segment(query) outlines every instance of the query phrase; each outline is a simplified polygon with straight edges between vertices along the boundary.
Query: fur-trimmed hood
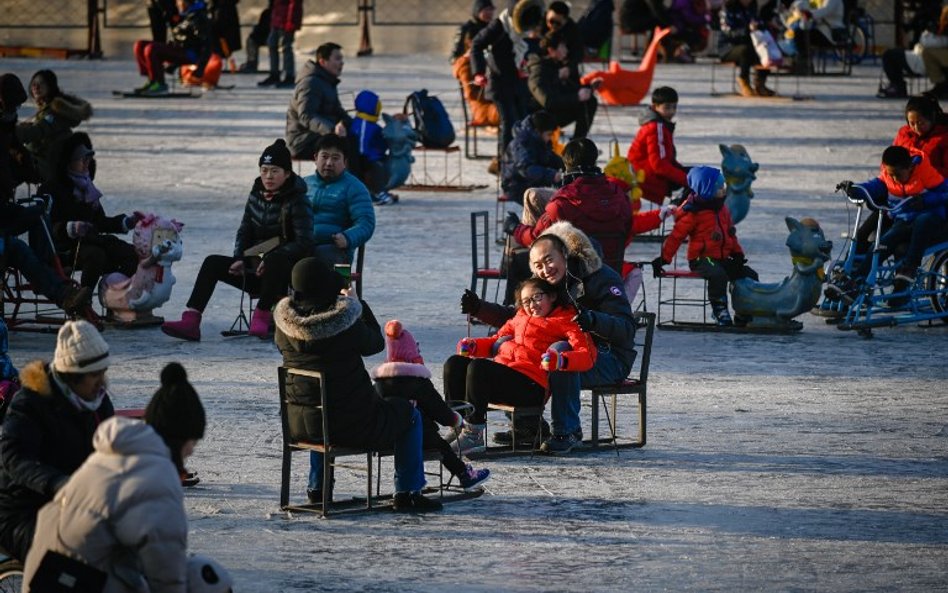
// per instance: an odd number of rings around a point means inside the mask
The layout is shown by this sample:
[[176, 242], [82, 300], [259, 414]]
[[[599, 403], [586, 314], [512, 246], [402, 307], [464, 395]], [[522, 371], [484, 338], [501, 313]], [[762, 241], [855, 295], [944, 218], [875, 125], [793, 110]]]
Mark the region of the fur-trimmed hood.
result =
[[514, 30], [518, 35], [523, 35], [525, 31], [524, 25], [522, 21], [522, 17], [526, 10], [536, 7], [540, 10], [542, 22], [545, 6], [543, 0], [519, 0], [514, 6], [511, 12], [511, 18]]
[[37, 393], [39, 395], [48, 397], [53, 395], [53, 390], [52, 381], [48, 369], [49, 363], [41, 360], [34, 360], [25, 365], [20, 371], [19, 376], [20, 382], [24, 389]]
[[431, 378], [431, 371], [423, 364], [397, 361], [383, 363], [373, 368], [370, 374], [371, 378], [376, 379], [380, 379], [407, 376], [426, 378]]
[[356, 299], [340, 296], [332, 308], [310, 313], [301, 313], [292, 302], [290, 298], [284, 298], [276, 306], [273, 314], [276, 327], [289, 338], [302, 341], [312, 341], [323, 340], [338, 335], [354, 325], [362, 317], [362, 307], [360, 302]]
[[72, 125], [77, 125], [81, 122], [90, 119], [94, 113], [90, 103], [74, 95], [63, 94], [53, 99], [49, 106], [50, 111], [55, 115], [76, 122]]
[[602, 260], [588, 236], [582, 231], [566, 221], [561, 221], [551, 225], [541, 235], [551, 234], [562, 240], [568, 249], [568, 259], [580, 268], [575, 270], [581, 278], [598, 271], [602, 266]]

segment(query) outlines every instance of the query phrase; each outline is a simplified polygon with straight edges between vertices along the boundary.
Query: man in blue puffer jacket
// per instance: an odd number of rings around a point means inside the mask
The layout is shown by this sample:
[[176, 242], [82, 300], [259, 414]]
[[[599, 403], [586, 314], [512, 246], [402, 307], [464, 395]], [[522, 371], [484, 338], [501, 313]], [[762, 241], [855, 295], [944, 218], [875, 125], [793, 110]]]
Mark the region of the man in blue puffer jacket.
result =
[[348, 141], [335, 134], [324, 134], [316, 144], [316, 173], [304, 178], [307, 188], [307, 197], [312, 204], [314, 219], [315, 256], [330, 264], [352, 262], [355, 251], [370, 239], [375, 229], [375, 214], [369, 191], [363, 183], [346, 170], [348, 165]]

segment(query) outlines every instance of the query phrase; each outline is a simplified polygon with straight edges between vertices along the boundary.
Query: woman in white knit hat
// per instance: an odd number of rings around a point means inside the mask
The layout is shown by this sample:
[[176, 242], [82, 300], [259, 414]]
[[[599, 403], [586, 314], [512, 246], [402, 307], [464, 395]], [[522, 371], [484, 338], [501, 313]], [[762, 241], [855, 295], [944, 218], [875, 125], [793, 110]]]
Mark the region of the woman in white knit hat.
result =
[[4, 418], [0, 441], [0, 546], [17, 559], [24, 560], [32, 540], [39, 509], [48, 502], [93, 451], [92, 436], [100, 423], [115, 413], [106, 388], [105, 374], [110, 362], [109, 346], [91, 323], [81, 320], [66, 322], [59, 331], [52, 364], [36, 360], [24, 366], [20, 373], [21, 388], [11, 402]]

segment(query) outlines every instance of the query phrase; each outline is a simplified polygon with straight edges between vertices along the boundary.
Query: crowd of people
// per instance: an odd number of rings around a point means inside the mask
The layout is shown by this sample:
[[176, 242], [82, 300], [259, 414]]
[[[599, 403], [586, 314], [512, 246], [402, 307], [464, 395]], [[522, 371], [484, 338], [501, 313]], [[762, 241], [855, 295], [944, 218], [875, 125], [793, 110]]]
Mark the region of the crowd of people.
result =
[[[358, 93], [354, 119], [340, 103], [337, 90], [344, 63], [341, 45], [324, 42], [296, 78], [291, 46], [299, 15], [275, 1], [270, 8], [270, 85], [294, 86], [284, 136], [263, 148], [230, 255], [206, 255], [181, 318], [160, 326], [172, 338], [199, 342], [203, 314], [219, 281], [256, 296], [248, 334], [275, 343], [286, 367], [323, 372], [335, 444], [395, 451], [394, 510], [400, 512], [437, 512], [442, 503], [425, 496], [423, 451], [433, 449], [464, 490], [480, 489], [491, 473], [463, 459], [487, 449], [486, 412], [491, 402], [551, 410], [549, 425], [540, 413], [492, 436], [497, 444], [528, 444], [550, 454], [567, 454], [582, 442], [580, 390], [625, 380], [636, 358], [634, 320], [621, 257], [632, 238], [673, 219], [673, 229], [653, 264], [659, 273], [687, 239], [689, 268], [706, 279], [714, 318], [720, 326], [750, 322], [728, 312], [727, 284], [739, 278], [755, 278], [725, 203], [726, 183], [720, 169], [679, 163], [673, 134], [680, 95], [669, 86], [655, 88], [626, 154], [630, 168], [646, 172], [641, 197], [656, 206], [645, 211], [633, 200], [630, 185], [598, 168], [599, 148], [587, 137], [598, 107], [593, 90], [579, 83], [579, 63], [591, 46], [565, 3], [521, 0], [497, 13], [490, 0], [477, 0], [452, 49], [453, 70], [482, 109], [477, 117], [500, 125], [502, 190], [524, 209], [502, 225], [512, 244], [504, 303], [487, 302], [468, 290], [461, 295], [459, 311], [496, 329], [489, 338], [463, 338], [444, 364], [440, 394], [411, 333], [396, 319], [382, 325], [337, 265], [349, 265], [376, 230], [375, 205], [387, 196], [377, 170], [386, 150], [377, 137], [381, 102], [371, 90]], [[17, 371], [7, 355], [6, 327], [0, 324], [0, 411], [0, 548], [25, 562], [27, 581], [36, 591], [56, 563], [80, 562], [102, 573], [115, 590], [225, 590], [231, 585], [226, 570], [204, 556], [187, 557], [187, 523], [181, 486], [189, 475], [183, 464], [205, 433], [206, 413], [181, 364], [167, 365], [141, 422], [116, 415], [104, 378], [112, 360], [108, 345], [91, 322], [67, 321], [59, 331], [52, 362], [33, 361]], [[40, 291], [75, 316], [86, 310], [99, 277], [114, 270], [127, 273], [136, 262], [130, 245], [118, 237], [134, 227], [142, 213], [106, 215], [95, 180], [95, 153], [90, 136], [73, 129], [92, 115], [90, 104], [61, 90], [55, 73], [41, 69], [29, 82], [37, 116], [19, 123], [16, 111], [28, 98], [21, 81], [11, 73], [0, 76], [0, 196], [4, 266], [16, 268]], [[948, 125], [935, 97], [911, 97], [905, 109], [906, 124], [882, 155], [880, 176], [863, 184], [842, 183], [846, 192], [863, 191], [891, 205], [880, 242], [885, 254], [902, 258], [896, 277], [902, 290], [914, 283], [924, 248], [948, 237]], [[135, 47], [150, 92], [161, 92], [165, 62], [200, 62], [206, 49], [173, 44], [209, 26], [201, 0], [177, 0], [171, 45], [158, 39]], [[723, 59], [738, 62], [742, 95], [770, 94], [747, 46], [749, 32], [766, 23], [754, 0], [729, 0], [720, 7]], [[686, 62], [707, 38], [685, 12], [662, 13], [645, 1], [656, 24], [675, 27], [667, 58]], [[287, 379], [289, 425], [312, 439], [319, 390], [312, 380], [296, 375]], [[312, 453], [306, 495], [313, 505], [333, 499], [322, 454]], [[18, 184], [35, 182], [52, 203], [27, 207], [12, 201]], [[864, 280], [866, 269], [828, 286], [828, 294], [845, 300]], [[831, 39], [812, 27], [795, 40], [801, 54]], [[819, 9], [803, 9], [803, 18], [815, 21], [835, 15], [836, 0], [827, 0]], [[559, 155], [552, 147], [554, 131], [572, 124], [574, 133]], [[54, 269], [60, 258], [82, 273], [77, 285]], [[854, 239], [864, 251], [879, 219], [871, 218]], [[294, 172], [293, 159], [312, 159], [315, 171], [304, 178]], [[386, 350], [385, 361], [369, 373], [362, 358]], [[465, 417], [449, 406], [449, 401], [467, 401], [472, 411]], [[90, 517], [83, 521], [62, 522], [63, 515]]]

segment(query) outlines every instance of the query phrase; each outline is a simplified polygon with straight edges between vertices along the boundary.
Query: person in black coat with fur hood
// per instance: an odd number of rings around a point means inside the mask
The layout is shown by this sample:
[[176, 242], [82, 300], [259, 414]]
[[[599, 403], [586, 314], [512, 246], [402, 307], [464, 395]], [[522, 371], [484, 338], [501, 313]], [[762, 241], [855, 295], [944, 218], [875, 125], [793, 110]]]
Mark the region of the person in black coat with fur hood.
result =
[[85, 320], [67, 322], [59, 329], [52, 364], [37, 360], [26, 364], [20, 371], [21, 389], [13, 398], [6, 412], [0, 432], [0, 546], [20, 561], [24, 560], [32, 541], [39, 509], [50, 500], [93, 451], [92, 437], [98, 425], [115, 413], [106, 387], [105, 375], [110, 363], [109, 347], [94, 326]]
[[[326, 385], [332, 440], [335, 445], [365, 448], [395, 449], [395, 511], [420, 512], [440, 510], [442, 503], [425, 498], [420, 492], [425, 484], [422, 448], [423, 428], [420, 412], [405, 398], [381, 398], [373, 387], [362, 357], [380, 352], [385, 346], [380, 327], [367, 303], [349, 295], [345, 279], [316, 257], [300, 260], [294, 267], [292, 275], [292, 296], [279, 301], [274, 312], [276, 327], [275, 343], [282, 354], [284, 367], [323, 372]], [[291, 375], [286, 378], [288, 428], [291, 438], [303, 440], [321, 439], [321, 418], [316, 407], [320, 403], [319, 385], [310, 378]], [[313, 503], [323, 500], [323, 489], [328, 487], [331, 498], [332, 484], [324, 484], [323, 455], [312, 452], [307, 494]]]
[[302, 258], [310, 255], [314, 247], [313, 232], [314, 224], [312, 207], [306, 196], [306, 183], [293, 171], [290, 153], [283, 139], [279, 139], [265, 149], [258, 162], [260, 174], [255, 181], [248, 198], [240, 226], [237, 231], [233, 256], [211, 255], [205, 258], [180, 321], [165, 322], [160, 329], [171, 337], [199, 342], [201, 317], [219, 281], [259, 296], [250, 323], [249, 334], [262, 339], [269, 339], [272, 322], [271, 308], [286, 294], [293, 265]]

